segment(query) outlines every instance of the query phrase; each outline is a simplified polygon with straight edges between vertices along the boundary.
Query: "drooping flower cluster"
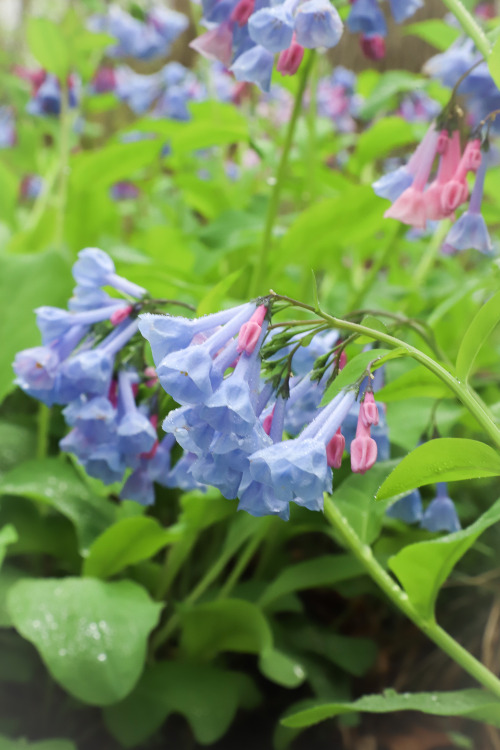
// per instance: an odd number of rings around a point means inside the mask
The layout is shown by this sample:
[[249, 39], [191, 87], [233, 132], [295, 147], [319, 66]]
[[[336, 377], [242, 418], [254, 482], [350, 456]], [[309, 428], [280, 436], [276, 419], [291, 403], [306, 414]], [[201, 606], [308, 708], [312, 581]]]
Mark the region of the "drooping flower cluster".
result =
[[113, 36], [117, 39], [117, 44], [110, 47], [107, 51], [108, 56], [118, 59], [131, 58], [142, 60], [152, 60], [169, 55], [172, 43], [187, 29], [189, 19], [183, 14], [176, 11], [158, 6], [151, 8], [142, 19], [134, 17], [122, 9], [117, 5], [113, 4], [108, 7], [106, 14], [93, 16], [89, 22], [90, 30], [98, 32], [104, 32]]
[[317, 94], [318, 114], [328, 118], [334, 123], [339, 132], [353, 132], [356, 128], [355, 118], [358, 114], [361, 102], [360, 96], [356, 94], [356, 74], [340, 65], [333, 69], [331, 77], [319, 79]]
[[302, 61], [305, 49], [328, 48], [335, 46], [341, 38], [343, 26], [337, 11], [328, 0], [287, 0], [274, 6], [265, 0], [203, 0], [204, 22], [209, 30], [193, 41], [190, 45], [206, 58], [219, 60], [235, 74], [236, 80], [255, 83], [264, 91], [269, 91], [272, 73], [277, 55], [276, 69], [283, 75], [292, 75], [296, 73]]
[[[459, 130], [448, 123], [444, 128], [439, 119], [429, 127], [426, 135], [408, 162], [394, 171], [386, 174], [374, 183], [373, 187], [376, 194], [391, 201], [393, 205], [383, 214], [389, 218], [393, 218], [418, 229], [425, 229], [427, 221], [437, 221], [447, 218], [454, 220], [456, 210], [467, 202], [469, 197], [468, 173], [477, 173], [468, 208], [450, 230], [442, 250], [449, 253], [470, 248], [486, 253], [492, 252], [492, 243], [483, 217], [480, 212], [488, 158], [487, 141], [481, 149], [481, 140], [473, 135], [462, 150]], [[433, 166], [438, 156], [437, 172], [432, 176]]]
[[[62, 106], [61, 97], [62, 97], [61, 82], [56, 76], [42, 69], [34, 70], [29, 70], [21, 66], [15, 66], [14, 73], [31, 84], [31, 98], [27, 105], [26, 110], [29, 114], [39, 117], [45, 117], [49, 116], [56, 117], [60, 115]], [[72, 74], [67, 78], [67, 90], [68, 106], [73, 109], [79, 104], [81, 84], [77, 76]]]
[[[366, 57], [375, 60], [383, 58], [386, 52], [385, 39], [387, 32], [387, 25], [384, 14], [377, 0], [350, 0], [351, 8], [347, 21], [347, 26], [350, 32], [360, 34], [360, 46]], [[396, 23], [402, 23], [413, 15], [419, 8], [423, 7], [423, 0], [389, 0], [390, 11]]]
[[[168, 435], [159, 441], [157, 437], [158, 402], [156, 373], [144, 364], [141, 356], [142, 340], [138, 332], [137, 314], [147, 298], [145, 289], [116, 274], [112, 259], [99, 248], [87, 248], [81, 252], [73, 268], [73, 274], [77, 284], [67, 310], [51, 307], [41, 307], [36, 310], [38, 327], [42, 336], [42, 345], [19, 352], [14, 363], [17, 384], [27, 393], [48, 405], [58, 404], [65, 405], [63, 412], [66, 422], [72, 429], [60, 442], [61, 450], [73, 453], [89, 474], [107, 483], [121, 481], [127, 471], [132, 470], [122, 490], [122, 497], [148, 504], [154, 501], [153, 481], [170, 485], [170, 451], [174, 441]], [[126, 296], [121, 298], [110, 296], [102, 287], [110, 287]]]

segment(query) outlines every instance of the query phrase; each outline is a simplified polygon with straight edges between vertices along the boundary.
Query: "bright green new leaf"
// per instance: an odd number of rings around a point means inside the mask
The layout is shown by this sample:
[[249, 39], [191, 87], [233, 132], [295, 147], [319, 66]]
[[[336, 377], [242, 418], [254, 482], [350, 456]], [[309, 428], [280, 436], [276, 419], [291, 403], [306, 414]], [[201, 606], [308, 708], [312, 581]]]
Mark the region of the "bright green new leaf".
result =
[[448, 387], [435, 375], [427, 369], [422, 366], [417, 366], [390, 382], [377, 392], [377, 400], [383, 402], [387, 402], [399, 400], [406, 400], [410, 398], [454, 398], [454, 395]]
[[160, 727], [171, 713], [181, 713], [189, 723], [197, 741], [203, 744], [212, 744], [225, 734], [233, 720], [239, 705], [255, 705], [258, 699], [255, 687], [246, 675], [236, 672], [223, 670], [212, 666], [177, 661], [161, 662], [146, 670], [136, 688], [124, 701], [105, 709], [104, 716], [108, 728], [124, 747], [130, 748], [143, 742]]
[[390, 713], [398, 711], [417, 711], [436, 716], [461, 717], [485, 722], [500, 728], [500, 700], [479, 689], [471, 689], [459, 691], [436, 693], [397, 694], [394, 690], [387, 690], [381, 695], [369, 695], [352, 702], [325, 703], [313, 705], [283, 719], [282, 723], [289, 727], [306, 727], [339, 715], [358, 712], [379, 713]]
[[207, 659], [212, 658], [221, 651], [231, 651], [247, 653], [260, 653], [270, 650], [272, 646], [272, 634], [266, 618], [255, 604], [244, 600], [226, 599], [198, 605], [181, 612], [181, 625], [182, 629], [181, 642], [183, 649], [191, 655]]
[[260, 655], [259, 662], [259, 668], [262, 674], [272, 681], [285, 687], [292, 688], [297, 687], [303, 683], [306, 677], [306, 672], [301, 664], [297, 660], [282, 652], [273, 648], [266, 650]]
[[[461, 381], [465, 382], [470, 374], [477, 356], [482, 346], [500, 321], [500, 290], [490, 298], [479, 310], [467, 329], [463, 337], [457, 357], [456, 368], [456, 377]], [[500, 64], [500, 51], [499, 53], [499, 66]]]
[[203, 297], [198, 306], [197, 311], [197, 316], [200, 316], [214, 312], [220, 309], [221, 304], [234, 284], [239, 278], [243, 271], [242, 267], [221, 279], [217, 284], [213, 286], [207, 294]]
[[418, 37], [442, 51], [447, 50], [451, 45], [460, 35], [460, 30], [440, 19], [434, 18], [405, 26], [403, 30], [404, 34]]
[[382, 349], [372, 349], [372, 350], [361, 352], [347, 363], [327, 389], [323, 397], [321, 405], [328, 404], [343, 388], [348, 388], [358, 381], [366, 372], [368, 367], [373, 363], [374, 364], [383, 357], [392, 354], [392, 350]]
[[154, 518], [135, 516], [121, 520], [106, 529], [91, 545], [88, 556], [84, 561], [83, 575], [101, 578], [107, 578], [114, 575], [125, 567], [153, 557], [159, 550], [180, 538], [182, 531], [179, 526], [172, 530], [162, 528]]
[[497, 451], [484, 443], [475, 440], [456, 438], [439, 438], [427, 442], [419, 446], [402, 460], [381, 486], [376, 497], [377, 501], [393, 497], [400, 497], [421, 486], [442, 481], [453, 481], [496, 476], [500, 475], [500, 457]]
[[81, 552], [85, 554], [92, 541], [114, 521], [115, 507], [107, 500], [94, 494], [80, 479], [70, 464], [62, 460], [54, 458], [27, 461], [6, 473], [0, 481], [0, 493], [24, 497], [50, 505], [72, 521], [76, 529], [80, 544]]
[[61, 78], [65, 78], [69, 72], [70, 64], [70, 50], [63, 33], [57, 24], [45, 18], [39, 17], [30, 17], [28, 20], [26, 33], [30, 51], [43, 68]]
[[439, 591], [455, 565], [486, 529], [500, 520], [500, 499], [474, 523], [464, 530], [436, 539], [412, 544], [405, 547], [389, 560], [389, 565], [400, 581], [414, 606], [424, 617], [429, 618], [433, 617], [435, 602]]
[[155, 139], [129, 143], [115, 143], [91, 152], [83, 152], [74, 156], [74, 164], [71, 175], [71, 185], [78, 191], [93, 191], [99, 187], [106, 187], [116, 182], [130, 177], [140, 169], [157, 166], [163, 144], [161, 140]]
[[306, 589], [333, 585], [341, 581], [345, 581], [363, 574], [364, 568], [356, 559], [346, 554], [322, 556], [284, 568], [269, 585], [258, 602], [261, 607], [266, 607], [279, 598], [293, 592]]
[[83, 702], [93, 705], [109, 705], [122, 699], [133, 689], [144, 667], [148, 635], [157, 624], [162, 605], [153, 602], [142, 587], [130, 581], [108, 583], [94, 579], [68, 578], [63, 579], [27, 580], [18, 581], [9, 591], [7, 601], [8, 611], [16, 628], [22, 636], [34, 644], [52, 676], [69, 693]]
[[381, 158], [394, 149], [410, 144], [415, 141], [415, 135], [412, 126], [401, 117], [391, 116], [377, 121], [363, 132], [359, 137], [356, 149], [349, 163], [349, 170], [358, 174], [364, 166], [373, 160]]

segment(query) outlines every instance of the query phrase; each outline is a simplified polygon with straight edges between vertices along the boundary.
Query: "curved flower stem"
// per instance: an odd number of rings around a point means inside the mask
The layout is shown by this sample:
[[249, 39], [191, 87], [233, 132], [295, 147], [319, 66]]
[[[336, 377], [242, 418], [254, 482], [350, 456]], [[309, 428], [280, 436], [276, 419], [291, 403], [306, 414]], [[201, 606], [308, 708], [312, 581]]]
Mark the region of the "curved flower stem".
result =
[[481, 54], [487, 59], [490, 52], [490, 44], [485, 34], [475, 19], [462, 3], [461, 0], [443, 0], [444, 4], [455, 17], [462, 27], [466, 34], [470, 37]]
[[303, 96], [315, 56], [315, 51], [311, 50], [302, 68], [292, 113], [290, 119], [280, 160], [277, 170], [275, 181], [268, 208], [262, 241], [258, 257], [252, 273], [249, 289], [249, 296], [254, 297], [261, 285], [266, 268], [268, 256], [272, 243], [272, 234], [279, 207], [279, 202], [288, 164], [288, 159], [292, 144], [298, 117], [301, 110]]
[[401, 340], [388, 334], [374, 330], [363, 325], [337, 318], [311, 306], [272, 292], [271, 298], [290, 302], [296, 306], [314, 313], [324, 320], [333, 328], [350, 331], [354, 333], [367, 336], [374, 340], [382, 342], [393, 348], [399, 348], [404, 350], [406, 354], [424, 366], [445, 383], [474, 417], [498, 449], [500, 446], [500, 430], [487, 414], [473, 393], [471, 388], [454, 377], [447, 369], [420, 350]]
[[37, 430], [36, 453], [36, 458], [41, 459], [46, 458], [48, 454], [49, 438], [51, 411], [47, 405], [39, 402], [37, 418]]
[[386, 571], [375, 558], [369, 545], [364, 544], [330, 497], [325, 496], [324, 507], [325, 517], [346, 546], [361, 563], [371, 577], [388, 598], [432, 640], [459, 665], [475, 679], [500, 699], [500, 680], [487, 668], [438, 625], [434, 619], [427, 619], [413, 606], [407, 595], [391, 576]]

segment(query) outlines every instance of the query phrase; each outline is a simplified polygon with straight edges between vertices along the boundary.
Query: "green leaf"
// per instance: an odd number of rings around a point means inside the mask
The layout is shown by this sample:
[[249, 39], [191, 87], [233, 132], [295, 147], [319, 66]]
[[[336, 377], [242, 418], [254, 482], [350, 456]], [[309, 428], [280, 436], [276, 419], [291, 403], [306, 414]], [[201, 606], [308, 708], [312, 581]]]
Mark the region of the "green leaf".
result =
[[349, 637], [330, 632], [326, 628], [322, 628], [312, 625], [308, 625], [304, 627], [291, 629], [287, 634], [287, 638], [297, 649], [314, 653], [340, 667], [349, 674], [356, 676], [362, 676], [373, 664], [376, 658], [377, 650], [375, 643], [368, 638]]
[[28, 20], [26, 34], [29, 47], [31, 52], [43, 68], [61, 78], [65, 78], [69, 72], [70, 62], [70, 55], [68, 46], [64, 36], [60, 28], [56, 23], [44, 18], [30, 16]]
[[10, 469], [17, 464], [34, 456], [36, 448], [36, 433], [33, 426], [29, 427], [2, 420], [0, 422], [0, 475]]
[[304, 727], [316, 724], [326, 719], [340, 715], [358, 712], [379, 713], [389, 713], [397, 711], [417, 711], [435, 716], [462, 717], [485, 722], [500, 728], [500, 700], [479, 689], [468, 690], [433, 693], [398, 694], [391, 690], [386, 690], [383, 695], [369, 695], [352, 702], [344, 702], [321, 704], [300, 711], [283, 719], [282, 723], [288, 727]]
[[217, 311], [233, 285], [239, 278], [243, 271], [243, 267], [237, 270], [221, 279], [217, 284], [213, 286], [207, 294], [203, 297], [198, 306], [197, 311], [197, 316], [201, 316], [207, 314]]
[[82, 152], [74, 157], [74, 164], [71, 175], [71, 184], [77, 191], [93, 191], [99, 187], [107, 187], [122, 179], [130, 179], [135, 172], [146, 167], [157, 166], [163, 145], [158, 139], [128, 143], [115, 143], [91, 152]]
[[382, 158], [392, 150], [410, 144], [415, 141], [415, 135], [412, 126], [401, 117], [392, 116], [382, 118], [369, 127], [359, 136], [356, 149], [349, 163], [349, 170], [359, 174], [365, 165], [377, 159]]
[[66, 578], [61, 580], [26, 580], [17, 582], [9, 591], [7, 603], [9, 613], [16, 628], [25, 638], [34, 644], [54, 679], [73, 696], [92, 705], [108, 705], [124, 698], [133, 688], [140, 676], [144, 665], [148, 635], [158, 622], [161, 604], [153, 603], [141, 586], [129, 581], [108, 583], [93, 579]]
[[467, 329], [463, 337], [457, 357], [456, 366], [456, 376], [460, 381], [464, 382], [468, 379], [479, 351], [486, 340], [500, 321], [500, 292], [497, 292], [480, 308]]
[[353, 386], [366, 372], [371, 363], [375, 363], [384, 357], [393, 353], [393, 350], [381, 349], [372, 349], [372, 350], [361, 352], [348, 362], [329, 386], [323, 396], [321, 405], [327, 404], [343, 389]]
[[[2, 270], [0, 277], [0, 340], [2, 344], [2, 355], [0, 365], [0, 402], [14, 386], [14, 375], [11, 364], [17, 351], [40, 344], [40, 333], [37, 328], [33, 309], [40, 305], [65, 306], [71, 291], [72, 283], [69, 264], [59, 253], [48, 251], [43, 253], [20, 255], [0, 254], [0, 262]], [[15, 304], [13, 304], [13, 290], [15, 290]]]
[[227, 599], [198, 605], [180, 613], [182, 626], [181, 644], [184, 650], [193, 656], [210, 659], [222, 651], [230, 651], [248, 653], [260, 653], [272, 648], [272, 634], [266, 618], [257, 606], [245, 600]]
[[447, 50], [451, 45], [460, 35], [460, 30], [452, 26], [440, 19], [435, 18], [408, 25], [403, 28], [403, 34], [408, 35], [415, 36], [432, 45], [442, 51]]
[[85, 554], [93, 540], [113, 522], [115, 513], [114, 506], [107, 500], [94, 494], [80, 479], [69, 463], [55, 458], [27, 461], [8, 472], [0, 481], [0, 492], [11, 495], [20, 496], [45, 503], [59, 511], [73, 522], [79, 539], [81, 552]]
[[498, 88], [500, 88], [500, 38], [496, 40], [496, 41], [490, 53], [488, 60], [488, 66], [490, 74]]
[[500, 457], [496, 451], [484, 443], [468, 439], [454, 438], [439, 438], [427, 442], [419, 446], [402, 460], [384, 482], [377, 493], [376, 500], [382, 500], [392, 497], [400, 497], [421, 486], [442, 481], [454, 481], [495, 476], [500, 475]]
[[17, 581], [31, 577], [27, 572], [22, 570], [7, 563], [2, 568], [0, 572], [0, 628], [12, 627], [12, 621], [7, 609], [7, 596], [10, 589]]
[[453, 394], [447, 386], [435, 375], [426, 368], [422, 366], [417, 366], [390, 382], [377, 392], [377, 399], [383, 402], [387, 402], [401, 400], [406, 400], [410, 398], [454, 398]]
[[179, 526], [171, 530], [162, 528], [154, 518], [137, 516], [122, 519], [105, 530], [91, 545], [88, 556], [84, 562], [83, 575], [101, 578], [107, 578], [114, 575], [125, 567], [153, 557], [158, 551], [167, 545], [179, 539], [182, 532]]
[[261, 654], [259, 660], [259, 668], [262, 674], [272, 681], [285, 687], [294, 688], [302, 684], [306, 678], [306, 673], [303, 667], [297, 660], [277, 649], [268, 649]]
[[395, 71], [385, 72], [378, 80], [372, 91], [365, 99], [360, 109], [360, 116], [365, 119], [371, 119], [376, 115], [380, 115], [380, 111], [385, 107], [391, 107], [391, 104], [395, 103], [395, 95], [402, 93], [417, 90], [425, 88], [426, 82], [421, 76], [403, 71]]
[[249, 694], [255, 703], [255, 689], [247, 676], [237, 672], [221, 670], [212, 666], [175, 661], [159, 663], [146, 671], [134, 691], [122, 702], [105, 710], [104, 715], [107, 727], [125, 748], [132, 747], [143, 742], [160, 727], [171, 713], [180, 713], [187, 719], [198, 742], [204, 744], [214, 743], [225, 734], [234, 718], [238, 705], [247, 703]]
[[0, 530], [0, 567], [1, 569], [7, 550], [8, 546], [14, 543], [18, 540], [18, 535], [14, 526], [10, 525], [3, 526]]
[[50, 739], [37, 742], [30, 742], [24, 739], [13, 739], [5, 737], [0, 737], [0, 750], [77, 750], [76, 746], [70, 739]]
[[266, 607], [276, 600], [292, 592], [312, 588], [332, 585], [336, 583], [354, 578], [363, 574], [364, 569], [360, 562], [348, 555], [339, 554], [322, 556], [284, 568], [266, 589], [259, 601], [260, 607]]
[[428, 618], [432, 617], [437, 596], [441, 587], [458, 561], [474, 543], [481, 533], [500, 520], [500, 499], [474, 523], [466, 529], [440, 538], [408, 545], [389, 560], [389, 565], [402, 584], [412, 603], [418, 611]]

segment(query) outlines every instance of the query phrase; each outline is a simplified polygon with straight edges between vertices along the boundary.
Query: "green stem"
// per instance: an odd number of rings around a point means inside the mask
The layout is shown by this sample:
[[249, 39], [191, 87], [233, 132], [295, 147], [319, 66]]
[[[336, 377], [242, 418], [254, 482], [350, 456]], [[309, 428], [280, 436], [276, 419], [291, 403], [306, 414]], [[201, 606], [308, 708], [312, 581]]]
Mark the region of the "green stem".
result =
[[[228, 596], [245, 570], [248, 564], [252, 558], [263, 539], [264, 534], [261, 532], [262, 533], [257, 533], [250, 539], [236, 563], [231, 573], [220, 590], [216, 598], [220, 599]], [[264, 533], [267, 531], [267, 527], [264, 528]]]
[[355, 295], [350, 305], [350, 309], [356, 309], [364, 299], [367, 293], [369, 292], [377, 278], [379, 273], [395, 250], [395, 244], [407, 230], [407, 228], [398, 227], [393, 235], [377, 258], [373, 261], [372, 265], [366, 274], [362, 284], [358, 291]]
[[38, 407], [37, 424], [36, 458], [41, 459], [46, 458], [48, 454], [49, 434], [51, 411], [49, 407], [43, 403], [40, 403]]
[[447, 654], [476, 680], [498, 697], [500, 697], [500, 680], [488, 669], [456, 641], [432, 619], [425, 619], [412, 605], [407, 595], [389, 574], [384, 569], [375, 558], [370, 547], [362, 542], [345, 517], [329, 497], [325, 495], [325, 516], [347, 547], [360, 562], [374, 581], [392, 602]]
[[487, 59], [490, 53], [490, 44], [485, 34], [473, 16], [465, 7], [460, 0], [443, 0], [444, 4], [453, 14], [462, 27], [466, 34], [470, 37], [481, 54]]
[[267, 264], [268, 255], [272, 244], [272, 234], [279, 207], [281, 193], [285, 179], [288, 163], [288, 159], [292, 144], [298, 117], [301, 110], [303, 97], [315, 54], [313, 49], [303, 66], [300, 77], [294, 105], [289, 123], [272, 193], [270, 198], [261, 246], [257, 260], [252, 273], [249, 289], [249, 297], [255, 297], [261, 287]]
[[61, 78], [61, 100], [60, 123], [59, 146], [59, 188], [56, 233], [56, 242], [60, 247], [64, 241], [65, 218], [67, 199], [67, 192], [69, 165], [70, 135], [69, 95], [67, 82]]
[[447, 234], [451, 225], [449, 220], [441, 221], [430, 241], [425, 252], [422, 257], [415, 271], [413, 279], [413, 284], [414, 288], [418, 288], [422, 287], [423, 283], [432, 267], [435, 261], [436, 257]]
[[407, 343], [391, 335], [352, 322], [337, 318], [313, 307], [284, 296], [271, 293], [275, 299], [290, 302], [296, 306], [314, 313], [330, 324], [331, 327], [350, 331], [384, 343], [391, 347], [403, 349], [408, 355], [432, 372], [445, 383], [475, 418], [497, 447], [500, 448], [500, 430], [495, 423], [491, 420], [473, 394], [472, 389], [458, 380], [447, 370], [441, 365], [423, 352]]

